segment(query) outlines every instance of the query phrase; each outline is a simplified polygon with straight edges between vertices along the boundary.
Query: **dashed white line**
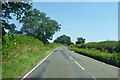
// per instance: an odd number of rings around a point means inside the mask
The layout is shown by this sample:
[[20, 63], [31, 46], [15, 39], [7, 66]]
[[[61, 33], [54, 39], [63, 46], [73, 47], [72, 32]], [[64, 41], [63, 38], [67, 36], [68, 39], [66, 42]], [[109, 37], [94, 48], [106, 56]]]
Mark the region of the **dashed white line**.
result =
[[74, 59], [70, 56], [69, 55], [70, 59], [72, 59], [72, 60]]
[[95, 80], [97, 79], [95, 77], [91, 77]]
[[73, 61], [82, 69], [85, 70], [77, 61]]

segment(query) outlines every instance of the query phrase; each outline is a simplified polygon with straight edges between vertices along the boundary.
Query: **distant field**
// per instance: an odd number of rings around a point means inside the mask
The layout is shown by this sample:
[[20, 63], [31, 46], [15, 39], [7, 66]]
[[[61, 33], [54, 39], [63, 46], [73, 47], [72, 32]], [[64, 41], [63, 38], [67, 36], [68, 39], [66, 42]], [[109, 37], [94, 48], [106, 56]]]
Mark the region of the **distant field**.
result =
[[67, 47], [69, 48], [69, 49], [79, 53], [93, 58], [104, 62], [115, 66], [120, 67], [120, 55], [118, 47], [118, 41], [105, 41], [103, 42], [94, 42], [83, 44], [73, 44]]
[[2, 53], [3, 53], [2, 56], [2, 78], [17, 78], [21, 76], [27, 71], [31, 68], [42, 59], [45, 57], [57, 47], [62, 45], [60, 44], [55, 44], [49, 43], [51, 44], [44, 45], [43, 42], [39, 41], [39, 40], [32, 37], [28, 37], [24, 35], [15, 35], [14, 37], [6, 35], [5, 37], [4, 35], [4, 40], [2, 48], [3, 48]]

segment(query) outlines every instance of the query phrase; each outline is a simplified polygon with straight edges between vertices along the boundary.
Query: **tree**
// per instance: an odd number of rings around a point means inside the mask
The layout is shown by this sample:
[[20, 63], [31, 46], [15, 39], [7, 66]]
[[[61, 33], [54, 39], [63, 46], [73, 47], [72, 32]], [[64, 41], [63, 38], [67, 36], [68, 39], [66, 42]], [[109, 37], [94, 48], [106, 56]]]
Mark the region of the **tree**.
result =
[[80, 44], [85, 43], [85, 39], [81, 37], [78, 37], [76, 43], [76, 44]]
[[40, 10], [34, 9], [33, 10], [29, 10], [29, 11], [25, 16], [24, 15], [20, 21], [23, 25], [21, 29], [21, 31], [24, 35], [25, 34], [29, 36], [32, 36], [42, 41], [46, 44], [48, 41], [48, 40], [52, 40], [53, 33], [54, 35], [55, 33], [56, 32], [60, 30], [60, 24], [59, 24], [54, 20], [50, 19], [50, 17], [46, 17], [46, 14], [42, 12], [38, 11]]
[[27, 14], [27, 13], [29, 10], [30, 8], [31, 10], [32, 4], [31, 3], [25, 2], [2, 2], [2, 35], [5, 35], [6, 32], [5, 31], [6, 28], [10, 33], [14, 34], [11, 32], [15, 32], [12, 30], [15, 30], [16, 27], [14, 23], [10, 23], [9, 20], [13, 19], [12, 16], [16, 16], [16, 20], [19, 20], [20, 19], [22, 15]]
[[74, 44], [72, 41], [71, 44]]
[[58, 37], [54, 40], [54, 43], [58, 43], [70, 45], [71, 43], [71, 38], [70, 37], [65, 35], [62, 35]]

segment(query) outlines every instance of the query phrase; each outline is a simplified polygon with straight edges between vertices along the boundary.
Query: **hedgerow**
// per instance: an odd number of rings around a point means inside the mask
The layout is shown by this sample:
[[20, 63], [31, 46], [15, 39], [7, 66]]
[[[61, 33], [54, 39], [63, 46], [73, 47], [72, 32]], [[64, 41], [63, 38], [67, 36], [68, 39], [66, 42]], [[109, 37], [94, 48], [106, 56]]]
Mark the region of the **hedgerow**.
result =
[[93, 42], [85, 44], [73, 44], [67, 47], [69, 48], [69, 49], [81, 54], [91, 57], [100, 61], [102, 61], [109, 64], [119, 67], [120, 67], [120, 56], [118, 48], [118, 42], [116, 41], [107, 41], [103, 42], [95, 42], [97, 43]]
[[2, 53], [3, 57], [5, 57], [12, 56], [11, 52], [12, 50], [17, 48], [18, 46], [22, 46], [21, 47], [25, 45], [29, 45], [28, 44], [32, 46], [33, 45], [39, 46], [40, 47], [44, 47], [43, 41], [42, 43], [40, 40], [39, 40], [32, 37], [30, 37], [23, 35], [17, 35], [19, 34], [12, 36], [6, 35], [2, 38], [4, 38], [4, 42], [1, 44], [3, 44], [2, 47]]
[[111, 53], [118, 53], [119, 52], [118, 45], [118, 41], [106, 41], [102, 42], [92, 42], [85, 44], [79, 44], [71, 45], [71, 47], [85, 48], [90, 48], [88, 49], [94, 48], [101, 51]]
[[2, 45], [2, 77], [3, 79], [12, 78], [18, 78], [23, 75], [36, 64], [42, 59], [45, 57], [57, 47], [59, 46], [63, 46], [60, 44], [50, 43], [46, 45], [44, 45], [44, 43], [39, 40], [32, 37], [30, 37], [23, 35], [16, 35], [12, 36], [6, 35], [4, 37], [4, 41]]

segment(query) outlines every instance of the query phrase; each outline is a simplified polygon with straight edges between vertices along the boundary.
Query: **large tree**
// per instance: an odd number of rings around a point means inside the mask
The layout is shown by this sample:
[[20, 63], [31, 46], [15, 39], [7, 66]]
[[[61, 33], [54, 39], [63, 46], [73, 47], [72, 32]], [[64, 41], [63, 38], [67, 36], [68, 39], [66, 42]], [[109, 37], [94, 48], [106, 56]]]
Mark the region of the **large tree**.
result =
[[22, 15], [27, 14], [27, 12], [31, 9], [32, 5], [31, 3], [27, 2], [2, 2], [2, 35], [5, 35], [6, 32], [4, 31], [7, 30], [11, 33], [14, 33], [15, 31], [16, 26], [15, 26], [14, 22], [12, 23], [10, 23], [10, 20], [13, 19], [13, 16], [16, 16], [16, 20], [20, 20]]
[[76, 43], [76, 44], [80, 44], [85, 43], [85, 39], [81, 37], [78, 37]]
[[54, 40], [54, 43], [58, 43], [70, 45], [71, 43], [71, 38], [70, 37], [65, 35], [62, 35], [58, 37]]
[[46, 14], [42, 12], [38, 11], [40, 10], [34, 9], [32, 10], [30, 10], [25, 16], [24, 15], [20, 21], [23, 25], [21, 29], [21, 31], [22, 33], [27, 35], [32, 36], [44, 42], [45, 43], [49, 42], [48, 41], [48, 40], [52, 40], [53, 33], [54, 34], [56, 34], [54, 33], [60, 30], [60, 27], [58, 26], [60, 26], [56, 21], [51, 19], [50, 17], [46, 17]]

